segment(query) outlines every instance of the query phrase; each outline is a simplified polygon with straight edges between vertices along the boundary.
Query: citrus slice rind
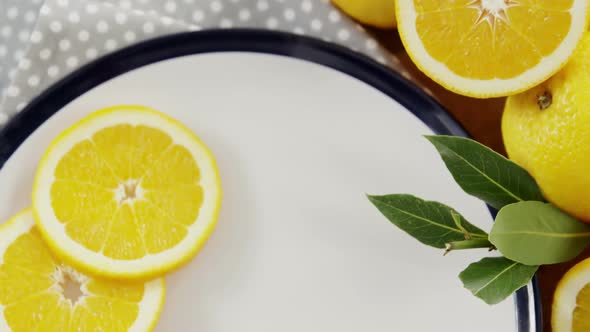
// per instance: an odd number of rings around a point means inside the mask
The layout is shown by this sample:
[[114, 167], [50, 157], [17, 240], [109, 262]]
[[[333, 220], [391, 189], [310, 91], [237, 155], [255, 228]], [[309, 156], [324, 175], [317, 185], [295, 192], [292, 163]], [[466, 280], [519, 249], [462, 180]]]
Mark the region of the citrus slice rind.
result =
[[[496, 0], [462, 0], [445, 3], [432, 0], [412, 0], [410, 1], [396, 1], [396, 12], [400, 36], [407, 52], [417, 67], [429, 77], [449, 90], [463, 95], [481, 98], [505, 96], [521, 92], [540, 83], [552, 75], [565, 65], [587, 28], [589, 2], [585, 0], [576, 0], [561, 2], [542, 1], [535, 5], [530, 1]], [[562, 23], [556, 24], [566, 32], [552, 30], [552, 13], [569, 13], [569, 30], [562, 27], [568, 20], [564, 18]], [[559, 38], [560, 42], [553, 45], [545, 45], [545, 40]], [[445, 17], [424, 17], [419, 15], [440, 15], [447, 13]], [[547, 23], [547, 26], [532, 24], [536, 20]], [[525, 14], [526, 10], [534, 10], [542, 13]], [[423, 19], [420, 23], [422, 32], [418, 32], [418, 18]], [[506, 43], [494, 50], [495, 43]], [[433, 36], [423, 37], [419, 33], [429, 33]], [[570, 5], [568, 11], [558, 7]], [[487, 38], [494, 45], [486, 45]], [[472, 46], [482, 41], [482, 46]], [[472, 70], [473, 76], [466, 73]], [[531, 40], [531, 36], [535, 36], [536, 40]], [[466, 72], [456, 69], [463, 68]]]
[[587, 331], [590, 324], [590, 319], [588, 319], [588, 310], [590, 303], [590, 259], [586, 259], [573, 267], [564, 275], [558, 284], [554, 296], [552, 311], [552, 328], [554, 332], [570, 332]]
[[[35, 180], [33, 192], [33, 205], [36, 219], [40, 230], [49, 245], [59, 257], [78, 269], [87, 273], [106, 277], [126, 279], [147, 279], [161, 275], [185, 263], [194, 256], [213, 230], [219, 211], [221, 196], [221, 189], [218, 171], [212, 154], [193, 132], [175, 120], [163, 114], [142, 106], [117, 106], [93, 113], [65, 131], [53, 141], [40, 163]], [[162, 183], [165, 189], [153, 188], [153, 193], [138, 187], [142, 185], [134, 182], [138, 188], [132, 199], [125, 200], [129, 179], [122, 178], [115, 161], [127, 158], [127, 154], [116, 150], [116, 144], [107, 144], [94, 156], [89, 156], [88, 151], [77, 153], [87, 145], [97, 144], [97, 133], [104, 133], [121, 126], [144, 129], [157, 135], [138, 142], [136, 149], [156, 145], [160, 136], [169, 138], [168, 146], [162, 148], [159, 155], [144, 162], [143, 181], [152, 174], [152, 187], [188, 172], [195, 182], [190, 188], [200, 187], [199, 206], [191, 207], [188, 213], [197, 217], [190, 220], [174, 218], [177, 211], [163, 211], [153, 206], [159, 204], [174, 204], [175, 200], [162, 201], [167, 197], [177, 198], [179, 192], [190, 185]], [[157, 210], [158, 216], [173, 224], [172, 228], [166, 223], [152, 224], [156, 219], [144, 223], [139, 214], [147, 219], [154, 215]], [[90, 229], [86, 227], [85, 222], [99, 222], [95, 216], [108, 214], [103, 224]], [[189, 163], [198, 169], [184, 172], [173, 169], [180, 163]], [[137, 248], [132, 255], [120, 254], [118, 248], [127, 249], [135, 244]], [[70, 182], [57, 178], [63, 173], [72, 173]], [[173, 160], [177, 149], [184, 159], [167, 161], [167, 157]], [[102, 195], [95, 193], [88, 194], [83, 190], [97, 189]], [[93, 201], [83, 201], [80, 196], [91, 197]], [[125, 224], [125, 220], [133, 220], [137, 225]], [[165, 191], [172, 188], [175, 196]], [[96, 212], [100, 203], [103, 212]], [[94, 233], [88, 231], [101, 230], [102, 234]], [[111, 145], [114, 151], [106, 151]], [[193, 189], [191, 200], [196, 196]], [[148, 152], [143, 158], [151, 157]], [[70, 195], [68, 191], [77, 191]]]
[[[164, 278], [156, 279], [145, 283], [127, 284], [88, 277], [65, 265], [54, 258], [37, 230], [32, 210], [26, 210], [0, 226], [0, 331], [63, 331], [118, 330], [124, 327], [125, 331], [144, 332], [153, 330], [162, 310], [165, 294]], [[80, 297], [76, 300], [68, 299], [62, 286], [64, 274], [80, 282]]]

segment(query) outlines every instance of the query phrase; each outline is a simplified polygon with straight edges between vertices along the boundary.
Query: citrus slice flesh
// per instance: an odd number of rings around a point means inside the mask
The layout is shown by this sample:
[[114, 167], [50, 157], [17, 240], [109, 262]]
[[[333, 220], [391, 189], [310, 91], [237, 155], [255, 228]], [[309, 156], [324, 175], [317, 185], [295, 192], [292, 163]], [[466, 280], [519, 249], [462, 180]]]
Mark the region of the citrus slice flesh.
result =
[[0, 227], [0, 331], [13, 332], [48, 331], [78, 332], [93, 331], [151, 331], [156, 323], [163, 305], [165, 291], [164, 280], [158, 279], [145, 283], [125, 283], [91, 278], [66, 265], [53, 256], [38, 231], [32, 210], [26, 210]]
[[483, 98], [510, 95], [527, 89], [543, 81], [557, 71], [566, 63], [586, 29], [589, 4], [588, 0], [460, 0], [448, 1], [426, 0], [397, 1], [396, 8], [399, 32], [408, 53], [416, 65], [427, 75], [448, 89], [464, 95]]
[[581, 332], [590, 331], [590, 259], [587, 259], [573, 266], [563, 277], [558, 284], [555, 292], [552, 310], [552, 330], [555, 332]]
[[61, 134], [50, 146], [40, 164], [33, 189], [33, 204], [39, 228], [50, 246], [63, 259], [82, 271], [101, 276], [130, 279], [154, 277], [165, 273], [189, 260], [203, 244], [213, 229], [219, 210], [221, 190], [218, 172], [213, 156], [207, 148], [189, 129], [166, 115], [141, 106], [115, 106], [92, 114]]

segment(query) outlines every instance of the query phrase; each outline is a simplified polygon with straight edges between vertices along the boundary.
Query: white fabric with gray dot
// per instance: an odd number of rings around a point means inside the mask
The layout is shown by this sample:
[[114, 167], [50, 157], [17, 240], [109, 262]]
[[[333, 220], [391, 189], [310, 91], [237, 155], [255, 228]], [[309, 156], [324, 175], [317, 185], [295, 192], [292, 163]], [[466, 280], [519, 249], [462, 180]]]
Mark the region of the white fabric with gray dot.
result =
[[385, 50], [360, 26], [344, 16], [326, 0], [0, 0], [0, 125], [4, 124], [44, 90], [61, 78], [83, 65], [105, 54], [149, 38], [184, 31], [193, 31], [210, 28], [255, 27], [308, 35], [344, 45], [394, 67], [400, 62]]

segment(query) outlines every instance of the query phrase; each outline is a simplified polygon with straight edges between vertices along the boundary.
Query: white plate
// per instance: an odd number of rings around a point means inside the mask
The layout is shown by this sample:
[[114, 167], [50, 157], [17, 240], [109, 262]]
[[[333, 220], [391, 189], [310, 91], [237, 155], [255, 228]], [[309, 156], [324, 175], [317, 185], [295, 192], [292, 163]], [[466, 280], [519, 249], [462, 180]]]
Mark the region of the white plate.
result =
[[[480, 259], [485, 252], [457, 252], [443, 258], [441, 251], [422, 245], [389, 223], [367, 200], [363, 194], [408, 193], [449, 204], [482, 229], [489, 229], [493, 220], [484, 204], [466, 194], [456, 185], [433, 147], [421, 136], [434, 132], [410, 111], [389, 96], [361, 80], [322, 65], [290, 57], [250, 52], [219, 52], [167, 57], [166, 61], [129, 65], [120, 76], [114, 72], [101, 78], [88, 76], [97, 68], [87, 68], [41, 97], [0, 138], [8, 156], [24, 137], [15, 137], [16, 133], [35, 130], [0, 169], [0, 221], [30, 205], [30, 190], [35, 168], [46, 147], [57, 134], [93, 111], [116, 104], [144, 104], [173, 116], [193, 129], [214, 152], [220, 168], [224, 193], [221, 216], [215, 234], [194, 261], [167, 278], [168, 290], [165, 307], [156, 331], [250, 332], [469, 331], [510, 331], [515, 329], [515, 308], [511, 299], [493, 307], [485, 304], [463, 288], [457, 274], [470, 263]], [[436, 110], [413, 110], [439, 127], [454, 126], [447, 117]], [[130, 52], [106, 60], [132, 64]], [[78, 88], [74, 96], [67, 86]], [[384, 70], [362, 59], [376, 70]], [[410, 89], [405, 85], [393, 89]], [[44, 119], [59, 109], [50, 119]]]

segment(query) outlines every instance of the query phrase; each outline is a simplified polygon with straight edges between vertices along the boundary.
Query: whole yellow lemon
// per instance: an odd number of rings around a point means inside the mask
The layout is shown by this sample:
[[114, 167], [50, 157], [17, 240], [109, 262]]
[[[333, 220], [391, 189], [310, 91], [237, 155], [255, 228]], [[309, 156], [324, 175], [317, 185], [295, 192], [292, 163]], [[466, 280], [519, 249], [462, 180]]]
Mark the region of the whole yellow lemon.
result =
[[529, 171], [538, 183], [546, 198], [558, 207], [584, 221], [590, 223], [590, 33], [588, 33], [579, 44], [571, 59], [563, 69], [542, 84], [523, 93], [508, 97], [502, 121], [502, 133], [508, 156], [514, 161]]
[[344, 12], [359, 22], [381, 28], [396, 28], [395, 0], [332, 0], [333, 4], [340, 8]]

